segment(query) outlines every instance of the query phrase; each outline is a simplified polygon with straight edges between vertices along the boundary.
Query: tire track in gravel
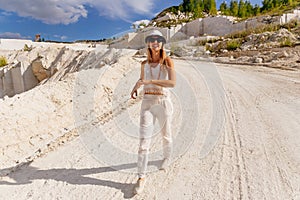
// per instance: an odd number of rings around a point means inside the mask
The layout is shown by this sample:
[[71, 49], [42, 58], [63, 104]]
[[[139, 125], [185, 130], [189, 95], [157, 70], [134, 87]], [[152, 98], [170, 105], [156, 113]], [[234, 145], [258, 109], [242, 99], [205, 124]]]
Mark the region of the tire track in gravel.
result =
[[[245, 180], [248, 185], [248, 194], [252, 194], [253, 196], [249, 196], [250, 199], [263, 198], [282, 199], [291, 198], [293, 195], [293, 189], [289, 180], [293, 177], [287, 177], [286, 171], [288, 171], [288, 167], [284, 166], [287, 160], [280, 150], [282, 146], [274, 135], [276, 133], [281, 134], [273, 127], [276, 120], [280, 121], [280, 118], [271, 119], [266, 111], [258, 108], [257, 96], [263, 95], [270, 90], [270, 86], [277, 89], [277, 91], [285, 91], [276, 85], [278, 81], [271, 80], [267, 81], [263, 80], [269, 78], [265, 73], [257, 74], [246, 73], [247, 79], [246, 79], [248, 83], [244, 82], [241, 83], [240, 80], [235, 81], [235, 74], [228, 70], [226, 74], [229, 77], [225, 80], [231, 80], [229, 95], [231, 94], [229, 98], [235, 108], [236, 112], [232, 111], [230, 112], [235, 114], [236, 118], [241, 120], [235, 122], [239, 129], [248, 129], [249, 134], [257, 138], [255, 142], [261, 151], [255, 154], [261, 154], [264, 158], [260, 158], [262, 163], [267, 166], [261, 166], [261, 169], [257, 168], [256, 170], [264, 171], [264, 173], [257, 173], [266, 181], [261, 181], [257, 175], [253, 178], [253, 173], [254, 168], [253, 163], [249, 164], [249, 155], [245, 162], [245, 156], [242, 156], [243, 164], [243, 171], [246, 172], [246, 176]], [[249, 149], [249, 136], [243, 135], [236, 138], [240, 141], [240, 155], [247, 155], [247, 151], [253, 152], [253, 149]], [[253, 188], [254, 185], [259, 185], [264, 184], [264, 188]], [[257, 83], [266, 83], [260, 87], [257, 87]], [[278, 168], [277, 163], [282, 163]], [[272, 97], [270, 100], [275, 101]], [[274, 94], [274, 89], [271, 94]], [[247, 114], [243, 113], [244, 110]], [[244, 73], [240, 73], [241, 76]]]
[[[245, 135], [241, 139], [241, 135], [239, 135], [240, 130], [244, 128], [243, 125], [242, 126], [239, 124], [244, 124], [247, 121], [252, 121], [253, 124], [255, 124], [255, 132], [257, 133], [263, 130], [261, 121], [256, 118], [257, 113], [254, 111], [255, 115], [251, 115], [251, 108], [253, 108], [252, 99], [256, 97], [250, 92], [251, 88], [246, 88], [241, 84], [237, 81], [235, 81], [233, 76], [227, 80], [231, 80], [235, 83], [230, 86], [229, 93], [229, 103], [230, 107], [229, 112], [232, 116], [230, 122], [234, 128], [233, 129], [233, 134], [235, 150], [237, 157], [237, 166], [239, 171], [238, 175], [239, 179], [239, 189], [240, 199], [249, 199], [249, 197], [243, 197], [243, 185], [248, 185], [246, 190], [250, 190], [249, 185], [249, 178], [247, 178], [242, 181], [241, 180], [245, 175], [248, 171], [245, 165], [245, 157], [243, 151], [245, 152], [246, 148], [247, 148], [245, 143], [247, 139]], [[247, 109], [249, 113], [249, 117], [243, 117], [242, 111], [247, 112]], [[262, 146], [264, 156], [266, 154], [264, 145], [260, 144], [259, 146]], [[247, 132], [252, 132], [248, 128]], [[248, 120], [243, 120], [245, 118]], [[247, 191], [248, 195], [250, 193]], [[264, 141], [260, 140], [262, 142]], [[259, 141], [256, 142], [259, 143]], [[247, 180], [247, 182], [244, 181]]]
[[[295, 84], [299, 86], [300, 80], [280, 74], [263, 74], [262, 78], [267, 78], [273, 83], [271, 87], [267, 88], [257, 88], [264, 95], [257, 103], [257, 111], [260, 115], [260, 121], [267, 126], [269, 135], [261, 135], [261, 141], [267, 141], [269, 136], [273, 141], [265, 144], [265, 154], [268, 159], [268, 163], [273, 166], [272, 170], [274, 179], [278, 180], [276, 182], [278, 190], [276, 195], [278, 199], [294, 199], [294, 195], [299, 195], [299, 182], [295, 182], [295, 178], [299, 177], [299, 173], [294, 175], [292, 172], [300, 171], [299, 165], [292, 160], [290, 155], [285, 152], [289, 149], [289, 146], [283, 143], [285, 138], [289, 138], [288, 128], [293, 126], [296, 122], [300, 123], [299, 116], [300, 118], [300, 113], [298, 112], [300, 104], [299, 97], [300, 91], [300, 87], [295, 87]], [[266, 102], [272, 102], [273, 106], [279, 107], [286, 112], [290, 119], [289, 122], [282, 127], [280, 118], [286, 117], [276, 113], [271, 109], [260, 104], [265, 101]], [[267, 117], [265, 116], [272, 116], [272, 119]], [[294, 105], [293, 109], [289, 108]], [[294, 75], [297, 75], [296, 71]], [[289, 127], [283, 127], [287, 125]]]
[[[245, 164], [245, 159], [242, 150], [242, 142], [237, 125], [239, 121], [238, 112], [238, 106], [236, 100], [233, 96], [232, 92], [227, 91], [226, 96], [226, 125], [224, 133], [222, 137], [222, 143], [219, 163], [218, 164], [219, 177], [217, 177], [219, 181], [219, 192], [220, 196], [234, 196], [240, 199], [251, 199], [251, 195], [249, 192], [248, 173]], [[228, 180], [225, 183], [224, 180]]]

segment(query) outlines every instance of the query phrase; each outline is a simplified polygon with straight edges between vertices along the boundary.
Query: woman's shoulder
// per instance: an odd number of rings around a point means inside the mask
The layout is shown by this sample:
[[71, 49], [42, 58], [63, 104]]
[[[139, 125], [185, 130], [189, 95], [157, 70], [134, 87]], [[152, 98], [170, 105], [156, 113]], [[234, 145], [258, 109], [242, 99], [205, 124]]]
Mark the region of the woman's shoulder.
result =
[[168, 56], [165, 58], [166, 62], [171, 62], [172, 60], [170, 56]]
[[165, 59], [165, 63], [167, 67], [171, 67], [172, 69], [174, 66], [173, 61], [168, 55]]
[[147, 62], [147, 60], [145, 60], [141, 62], [141, 65], [144, 66]]

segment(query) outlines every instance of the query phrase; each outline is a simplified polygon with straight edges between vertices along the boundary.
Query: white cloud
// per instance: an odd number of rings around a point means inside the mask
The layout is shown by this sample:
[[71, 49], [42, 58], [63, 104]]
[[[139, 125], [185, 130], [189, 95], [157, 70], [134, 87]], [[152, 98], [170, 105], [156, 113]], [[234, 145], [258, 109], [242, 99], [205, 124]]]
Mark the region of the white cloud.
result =
[[74, 1], [70, 2], [66, 1], [48, 0], [24, 0], [21, 2], [18, 0], [12, 0], [8, 1], [4, 0], [0, 0], [1, 9], [8, 11], [15, 12], [19, 15], [23, 17], [31, 17], [49, 24], [60, 24], [58, 23], [66, 24], [73, 23], [78, 21], [79, 17], [87, 17], [87, 12], [83, 6], [84, 5], [78, 5], [78, 1]]
[[143, 0], [21, 0], [0, 0], [0, 8], [8, 12], [16, 12], [19, 16], [26, 17], [30, 17], [48, 24], [67, 24], [74, 23], [78, 21], [80, 17], [88, 17], [88, 12], [86, 6], [92, 7], [98, 10], [99, 15], [108, 17], [113, 18], [119, 18], [129, 22], [130, 15], [131, 16], [134, 14], [151, 14], [151, 10], [153, 7], [153, 0], [141, 1]]
[[150, 22], [149, 20], [138, 20], [140, 21], [136, 21], [132, 23], [134, 28], [139, 28], [139, 25], [142, 24], [148, 25]]
[[4, 33], [0, 33], [0, 38], [7, 39], [28, 39], [31, 37], [27, 37], [23, 36], [19, 33], [5, 32]]
[[55, 38], [58, 38], [63, 41], [67, 39], [69, 37], [62, 35], [54, 35]]
[[100, 15], [107, 16], [113, 18], [120, 18], [126, 20], [133, 14], [150, 14], [154, 4], [153, 3], [154, 0], [149, 0], [145, 1], [141, 0], [91, 0], [90, 4], [94, 6], [98, 10]]
[[126, 1], [130, 7], [134, 9], [135, 12], [140, 14], [143, 13], [150, 13], [151, 9], [153, 8], [153, 4], [154, 4], [153, 0], [144, 1], [140, 0], [128, 0]]
[[6, 16], [11, 16], [13, 14], [11, 12], [7, 12], [3, 11], [5, 12], [1, 12], [1, 15]]
[[63, 41], [64, 41], [69, 37], [65, 36], [62, 36], [59, 38]]

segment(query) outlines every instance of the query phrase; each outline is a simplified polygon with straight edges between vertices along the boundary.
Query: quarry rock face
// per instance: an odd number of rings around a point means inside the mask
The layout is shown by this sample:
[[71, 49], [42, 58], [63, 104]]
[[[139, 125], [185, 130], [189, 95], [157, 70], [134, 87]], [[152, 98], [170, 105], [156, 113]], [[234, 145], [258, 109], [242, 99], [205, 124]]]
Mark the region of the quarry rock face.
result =
[[8, 65], [4, 67], [0, 68], [0, 99], [6, 96], [11, 97], [15, 95], [31, 89], [34, 87], [47, 81], [54, 81], [61, 80], [66, 74], [85, 69], [98, 68], [102, 67], [105, 65], [116, 63], [119, 57], [128, 53], [135, 53], [137, 50], [132, 50], [108, 48], [104, 45], [95, 49], [80, 47], [77, 48], [72, 45], [58, 45], [52, 44], [52, 46], [41, 46], [33, 47], [30, 51], [18, 50], [0, 50], [1, 54], [5, 55], [8, 61]]
[[26, 65], [27, 64], [21, 62], [17, 62], [12, 64], [7, 67], [0, 69], [0, 98], [2, 98], [5, 96], [11, 97], [15, 95], [26, 91], [36, 86], [39, 82], [37, 78], [34, 75], [31, 68]]

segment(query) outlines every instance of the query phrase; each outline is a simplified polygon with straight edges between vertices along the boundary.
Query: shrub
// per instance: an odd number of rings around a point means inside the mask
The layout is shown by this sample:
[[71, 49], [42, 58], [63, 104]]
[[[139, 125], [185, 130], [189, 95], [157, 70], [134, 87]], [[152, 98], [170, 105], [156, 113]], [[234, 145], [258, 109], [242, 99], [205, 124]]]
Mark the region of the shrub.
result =
[[26, 51], [31, 51], [32, 49], [32, 47], [30, 47], [26, 44], [25, 43], [23, 50]]
[[295, 19], [296, 20], [291, 20], [291, 21], [287, 23], [282, 25], [281, 27], [289, 30], [290, 32], [291, 30], [292, 29], [297, 28], [299, 25], [299, 20]]
[[2, 67], [8, 64], [6, 58], [2, 56], [0, 56], [0, 67]]
[[235, 32], [231, 34], [226, 35], [225, 38], [233, 38], [231, 39], [238, 38], [244, 38], [252, 34], [258, 34], [266, 32], [272, 32], [276, 31], [280, 29], [280, 25], [276, 24], [267, 24], [269, 25], [258, 26], [260, 27], [253, 28], [246, 30]]
[[206, 43], [205, 46], [205, 50], [212, 52], [214, 51], [214, 50], [211, 44]]
[[241, 44], [240, 40], [229, 40], [228, 42], [227, 40], [226, 47], [227, 45], [226, 49], [229, 50], [235, 50], [241, 46]]
[[178, 57], [182, 56], [183, 51], [181, 47], [174, 45], [172, 45], [170, 49], [170, 55], [173, 56], [171, 55], [180, 56]]
[[280, 47], [291, 47], [295, 46], [295, 44], [290, 38], [287, 38], [283, 39], [280, 43]]
[[206, 44], [207, 42], [208, 44], [208, 40], [206, 39], [204, 40], [200, 40], [199, 43], [200, 46], [205, 46]]
[[200, 40], [198, 44], [201, 46], [204, 46], [209, 43], [212, 44], [220, 40], [220, 39], [213, 38], [211, 39]]
[[210, 44], [211, 43], [206, 43], [205, 48], [205, 50], [207, 50], [214, 53], [220, 52], [222, 49], [226, 48], [226, 42], [222, 41], [217, 41], [217, 42]]

